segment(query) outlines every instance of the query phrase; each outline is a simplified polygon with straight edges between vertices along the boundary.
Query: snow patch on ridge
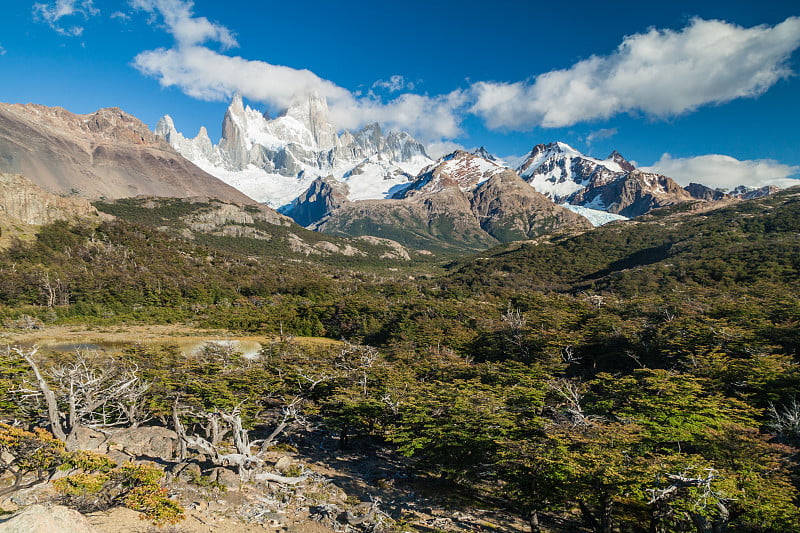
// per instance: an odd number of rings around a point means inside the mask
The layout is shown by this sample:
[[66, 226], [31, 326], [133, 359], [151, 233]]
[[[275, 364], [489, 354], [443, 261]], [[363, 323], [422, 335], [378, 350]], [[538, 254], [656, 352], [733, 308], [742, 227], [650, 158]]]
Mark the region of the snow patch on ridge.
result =
[[604, 225], [613, 222], [623, 220], [630, 220], [626, 217], [605, 211], [598, 210], [571, 204], [565, 203], [560, 205], [586, 218], [596, 227]]

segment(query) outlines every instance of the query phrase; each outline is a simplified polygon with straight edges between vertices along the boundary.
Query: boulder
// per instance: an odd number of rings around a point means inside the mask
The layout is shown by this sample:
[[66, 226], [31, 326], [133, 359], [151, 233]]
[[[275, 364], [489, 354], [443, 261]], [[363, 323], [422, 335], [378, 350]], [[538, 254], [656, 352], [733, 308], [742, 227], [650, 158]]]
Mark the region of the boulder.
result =
[[174, 459], [178, 446], [178, 437], [175, 432], [163, 427], [149, 427], [128, 428], [113, 433], [109, 438], [109, 443], [114, 443], [114, 447], [132, 455], [166, 459]]
[[210, 469], [207, 473], [211, 480], [216, 482], [224, 486], [230, 490], [238, 490], [241, 484], [240, 476], [231, 470], [221, 467]]
[[284, 457], [279, 458], [275, 464], [275, 470], [281, 473], [285, 473], [288, 472], [292, 465], [292, 459], [287, 456], [282, 456]]
[[5, 519], [0, 521], [0, 533], [98, 533], [96, 529], [91, 526], [85, 517], [78, 512], [63, 506], [50, 506], [37, 504], [26, 508]]
[[96, 430], [90, 428], [78, 427], [68, 441], [70, 449], [93, 451], [104, 453], [108, 450], [107, 441], [108, 439], [106, 435]]

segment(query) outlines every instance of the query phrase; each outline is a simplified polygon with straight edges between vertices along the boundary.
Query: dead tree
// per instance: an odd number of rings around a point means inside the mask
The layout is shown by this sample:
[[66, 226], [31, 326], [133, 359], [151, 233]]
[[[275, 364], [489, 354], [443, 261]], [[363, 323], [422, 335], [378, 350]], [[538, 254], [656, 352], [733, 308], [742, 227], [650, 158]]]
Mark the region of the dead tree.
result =
[[352, 344], [348, 342], [340, 351], [335, 360], [335, 367], [342, 372], [347, 377], [354, 378], [359, 384], [364, 396], [367, 396], [368, 378], [368, 373], [380, 355], [374, 347]]
[[582, 406], [583, 396], [580, 383], [575, 382], [565, 379], [561, 379], [549, 386], [561, 400], [561, 415], [567, 419], [571, 426], [576, 427], [588, 427], [592, 426], [597, 422], [597, 418], [584, 412]]
[[[665, 533], [670, 531], [669, 525], [664, 522], [672, 514], [669, 503], [682, 495], [689, 489], [698, 489], [700, 493], [697, 497], [697, 502], [704, 502], [697, 512], [687, 512], [698, 533], [723, 533], [727, 531], [730, 518], [730, 512], [726, 504], [730, 500], [714, 490], [712, 483], [720, 477], [714, 469], [708, 469], [706, 477], [692, 477], [685, 473], [679, 474], [666, 474], [668, 484], [663, 488], [649, 490], [651, 498], [648, 503], [651, 507], [651, 533]], [[707, 513], [709, 507], [713, 507], [716, 513]]]
[[26, 361], [35, 375], [36, 385], [20, 388], [15, 391], [24, 400], [44, 402], [51, 432], [59, 439], [65, 442], [68, 450], [77, 449], [76, 432], [82, 428], [101, 429], [120, 426], [135, 427], [145, 419], [144, 398], [151, 385], [139, 377], [138, 367], [123, 365], [113, 360], [107, 361], [102, 365], [91, 365], [85, 354], [79, 352], [74, 362], [62, 364], [50, 370], [48, 382], [35, 358], [39, 348], [35, 345], [30, 351], [17, 347], [11, 349]]
[[[255, 480], [276, 481], [282, 483], [297, 483], [302, 479], [279, 476], [264, 471], [266, 464], [262, 456], [269, 446], [292, 422], [302, 419], [296, 400], [283, 408], [283, 419], [266, 439], [251, 442], [248, 431], [244, 429], [239, 406], [229, 411], [218, 410], [211, 412], [190, 413], [206, 421], [209, 426], [217, 428], [210, 440], [199, 435], [189, 434], [181, 420], [182, 413], [176, 401], [173, 405], [173, 419], [176, 432], [181, 442], [181, 460], [185, 459], [185, 450], [191, 448], [209, 457], [213, 464], [224, 467], [236, 467], [242, 481]], [[231, 432], [235, 451], [231, 453], [223, 451], [220, 435], [224, 435]], [[259, 451], [253, 453], [255, 446]]]

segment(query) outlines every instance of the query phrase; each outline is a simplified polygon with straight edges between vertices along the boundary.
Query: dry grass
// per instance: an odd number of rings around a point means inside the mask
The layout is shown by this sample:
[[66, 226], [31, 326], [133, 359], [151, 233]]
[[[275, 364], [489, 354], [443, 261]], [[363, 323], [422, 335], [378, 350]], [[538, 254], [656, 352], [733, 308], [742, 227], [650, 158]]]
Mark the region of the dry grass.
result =
[[[247, 341], [267, 344], [278, 337], [240, 335], [225, 330], [203, 329], [178, 324], [162, 325], [122, 325], [89, 329], [84, 326], [51, 326], [38, 330], [24, 331], [0, 330], [0, 345], [26, 344], [25, 345], [37, 344], [44, 348], [51, 346], [66, 344], [92, 344], [116, 346], [138, 343], [157, 345], [162, 344], [175, 344], [181, 347], [194, 345], [201, 341], [214, 340]], [[319, 337], [292, 337], [293, 341], [305, 346], [324, 347], [339, 345], [341, 341]]]

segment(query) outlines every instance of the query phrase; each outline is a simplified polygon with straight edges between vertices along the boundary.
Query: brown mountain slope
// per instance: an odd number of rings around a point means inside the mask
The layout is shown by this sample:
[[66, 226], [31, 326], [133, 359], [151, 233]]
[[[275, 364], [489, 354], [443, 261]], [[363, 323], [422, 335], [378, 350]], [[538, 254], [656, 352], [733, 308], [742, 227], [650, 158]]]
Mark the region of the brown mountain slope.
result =
[[406, 246], [444, 251], [485, 249], [503, 242], [529, 239], [557, 230], [584, 230], [593, 227], [587, 219], [556, 204], [535, 190], [514, 172], [483, 158], [461, 151], [457, 151], [424, 170], [407, 189], [390, 200], [370, 200], [340, 203], [313, 227], [324, 232], [351, 236], [370, 235], [392, 239]]
[[116, 108], [101, 109], [91, 114], [77, 115], [58, 107], [52, 108], [31, 104], [24, 105], [0, 103], [0, 172], [16, 173], [24, 175], [47, 191], [56, 194], [76, 195], [88, 198], [118, 198], [146, 195], [177, 197], [207, 196], [234, 202], [252, 204], [253, 200], [187, 161], [166, 143], [160, 140], [138, 119]]

